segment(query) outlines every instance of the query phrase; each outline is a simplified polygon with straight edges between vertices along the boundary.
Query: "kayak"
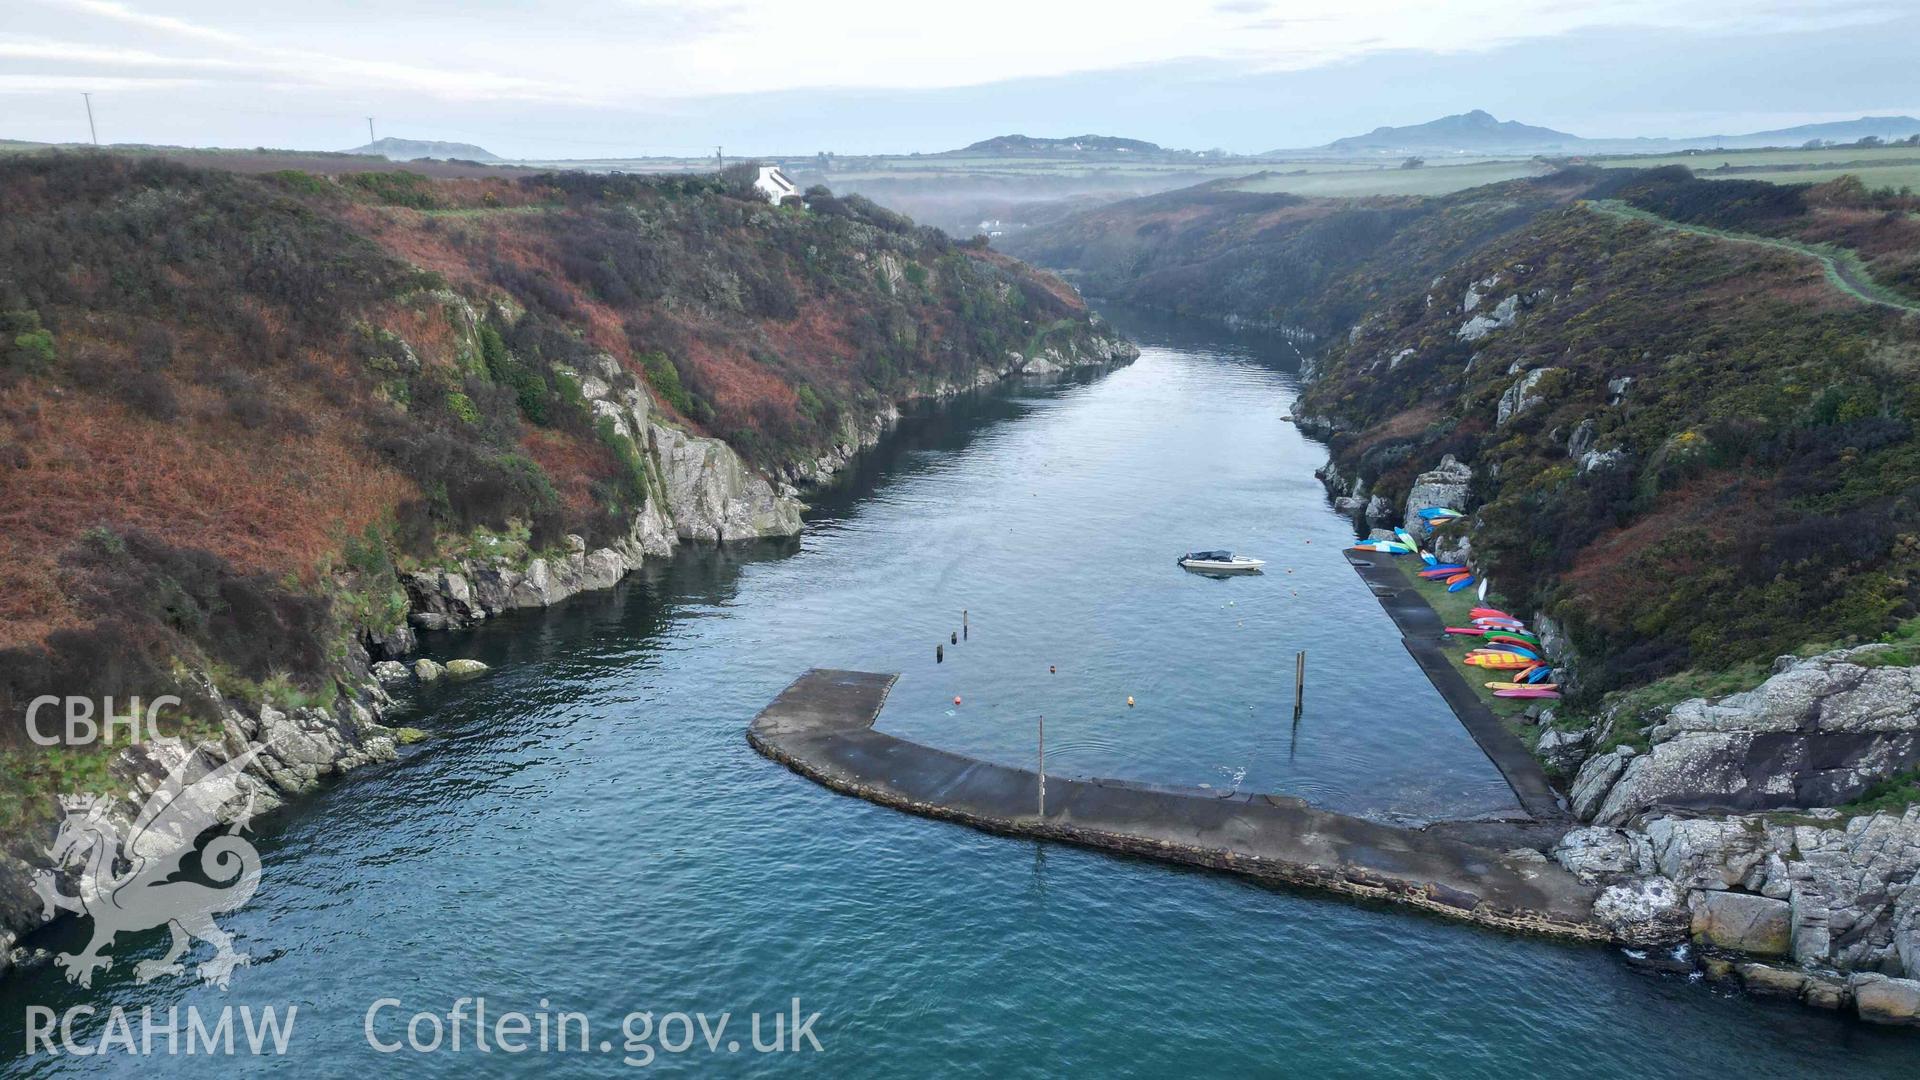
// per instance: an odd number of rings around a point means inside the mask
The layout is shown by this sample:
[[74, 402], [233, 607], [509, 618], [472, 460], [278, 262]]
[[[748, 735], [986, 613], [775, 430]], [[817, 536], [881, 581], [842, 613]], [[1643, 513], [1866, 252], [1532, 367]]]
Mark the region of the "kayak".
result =
[[1470, 572], [1468, 567], [1453, 565], [1436, 564], [1416, 572], [1419, 577], [1427, 579], [1443, 579], [1464, 572]]
[[1489, 643], [1514, 645], [1534, 651], [1540, 650], [1540, 643], [1529, 636], [1517, 634], [1511, 631], [1499, 630], [1484, 630], [1484, 635]]
[[1417, 511], [1417, 515], [1426, 520], [1432, 520], [1436, 518], [1456, 518], [1464, 516], [1461, 512], [1446, 507], [1429, 507]]
[[1418, 553], [1426, 564], [1430, 567], [1436, 567], [1440, 564], [1436, 556], [1429, 552], [1422, 550]]
[[1523, 669], [1534, 665], [1534, 659], [1507, 652], [1481, 652], [1470, 654], [1465, 658], [1465, 663], [1476, 666], [1497, 669]]
[[1451, 593], [1457, 592], [1474, 584], [1475, 580], [1471, 574], [1448, 580], [1447, 591]]
[[1507, 619], [1515, 618], [1508, 613], [1497, 609], [1482, 607], [1471, 608], [1470, 615], [1475, 618], [1488, 617]]
[[1524, 681], [1537, 684], [1544, 683], [1552, 677], [1553, 668], [1543, 665], [1536, 670], [1525, 674]]
[[1545, 683], [1530, 684], [1521, 682], [1499, 681], [1488, 681], [1483, 684], [1488, 688], [1495, 690], [1524, 690], [1528, 689], [1543, 690], [1558, 690], [1557, 684]]
[[1362, 543], [1355, 545], [1348, 550], [1367, 551], [1399, 555], [1413, 553], [1413, 549], [1400, 543], [1381, 540]]
[[1545, 689], [1536, 685], [1519, 689], [1493, 690], [1494, 696], [1506, 698], [1546, 699], [1557, 699], [1561, 697], [1560, 693], [1556, 690]]
[[1399, 540], [1411, 548], [1418, 549], [1418, 542], [1402, 527], [1395, 527], [1393, 531]]
[[1445, 632], [1451, 634], [1470, 636], [1480, 636], [1485, 635], [1489, 632], [1483, 628], [1473, 627], [1446, 627]]

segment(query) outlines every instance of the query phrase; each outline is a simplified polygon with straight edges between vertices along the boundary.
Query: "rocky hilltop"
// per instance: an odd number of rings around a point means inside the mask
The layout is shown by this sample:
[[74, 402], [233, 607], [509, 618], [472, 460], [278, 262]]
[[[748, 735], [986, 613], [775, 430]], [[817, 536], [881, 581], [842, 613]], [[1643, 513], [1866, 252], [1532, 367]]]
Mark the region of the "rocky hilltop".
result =
[[[350, 767], [391, 757], [407, 735], [384, 725], [385, 682], [479, 674], [471, 662], [402, 664], [421, 634], [600, 589], [677, 546], [796, 534], [806, 492], [886, 432], [908, 400], [951, 394], [1016, 374], [1122, 361], [1134, 356], [1060, 281], [876, 207], [815, 188], [804, 207], [771, 207], [750, 190], [751, 174], [640, 179], [577, 174], [437, 182], [414, 172], [243, 176], [109, 155], [10, 156], [0, 176], [0, 570], [0, 946], [52, 916], [32, 887], [60, 814], [56, 794], [107, 795], [106, 819], [125, 827], [155, 784], [178, 767], [190, 779], [261, 746], [230, 792], [264, 810]], [[183, 700], [160, 716], [163, 740], [132, 747], [38, 747], [26, 737], [27, 704], [46, 695]]]

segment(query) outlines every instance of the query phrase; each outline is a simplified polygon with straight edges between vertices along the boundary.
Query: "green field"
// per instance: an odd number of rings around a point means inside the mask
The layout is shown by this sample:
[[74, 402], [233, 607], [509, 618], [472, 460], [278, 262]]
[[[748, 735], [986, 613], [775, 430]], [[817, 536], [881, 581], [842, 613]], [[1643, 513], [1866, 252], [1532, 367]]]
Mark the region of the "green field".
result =
[[1846, 146], [1814, 149], [1777, 149], [1726, 151], [1594, 158], [1593, 165], [1638, 168], [1683, 165], [1704, 179], [1751, 179], [1777, 183], [1818, 183], [1854, 174], [1870, 189], [1920, 188], [1920, 147], [1903, 145], [1871, 148]]
[[1235, 190], [1266, 193], [1283, 192], [1308, 196], [1347, 197], [1386, 195], [1443, 195], [1477, 186], [1542, 174], [1548, 169], [1533, 161], [1509, 160], [1460, 165], [1432, 165], [1405, 170], [1396, 166], [1322, 168], [1316, 171], [1273, 171], [1251, 176], [1230, 186]]

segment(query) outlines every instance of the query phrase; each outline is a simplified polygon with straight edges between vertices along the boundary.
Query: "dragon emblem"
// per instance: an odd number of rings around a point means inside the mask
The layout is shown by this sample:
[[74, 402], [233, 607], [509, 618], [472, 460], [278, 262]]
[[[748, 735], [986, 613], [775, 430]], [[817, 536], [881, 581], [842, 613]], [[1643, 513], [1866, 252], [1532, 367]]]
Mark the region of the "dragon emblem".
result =
[[[180, 960], [196, 938], [212, 944], [216, 955], [196, 967], [200, 979], [227, 988], [232, 971], [251, 959], [233, 948], [232, 938], [214, 922], [214, 916], [242, 907], [256, 891], [260, 872], [259, 852], [241, 834], [254, 810], [252, 787], [241, 787], [240, 774], [266, 746], [256, 746], [190, 782], [186, 776], [200, 758], [189, 754], [148, 797], [123, 839], [110, 813], [113, 801], [92, 796], [62, 797], [66, 815], [48, 852], [54, 869], [36, 871], [35, 885], [48, 919], [61, 909], [91, 918], [92, 938], [82, 952], [56, 956], [69, 981], [90, 988], [95, 971], [110, 969], [113, 959], [103, 953], [117, 935], [168, 926], [173, 938], [165, 957], [140, 961], [134, 968], [138, 983], [185, 972]], [[221, 827], [224, 818], [226, 827], [197, 846], [201, 881], [181, 876], [184, 862], [202, 836]], [[77, 865], [75, 894], [60, 891], [60, 873]], [[242, 803], [228, 815], [222, 812], [237, 802]]]

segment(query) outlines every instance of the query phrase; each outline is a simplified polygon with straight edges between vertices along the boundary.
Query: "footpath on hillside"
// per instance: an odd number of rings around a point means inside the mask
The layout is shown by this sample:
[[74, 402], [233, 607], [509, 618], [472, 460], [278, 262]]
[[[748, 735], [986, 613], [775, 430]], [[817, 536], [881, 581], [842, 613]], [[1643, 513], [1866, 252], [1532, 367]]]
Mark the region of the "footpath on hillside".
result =
[[1860, 301], [1909, 313], [1920, 314], [1920, 301], [1903, 297], [1873, 280], [1855, 252], [1840, 248], [1680, 222], [1613, 200], [1590, 200], [1581, 204], [1591, 211], [1619, 219], [1645, 223], [1668, 230], [1699, 235], [1730, 242], [1773, 248], [1817, 260], [1822, 266], [1828, 281], [1839, 290]]

